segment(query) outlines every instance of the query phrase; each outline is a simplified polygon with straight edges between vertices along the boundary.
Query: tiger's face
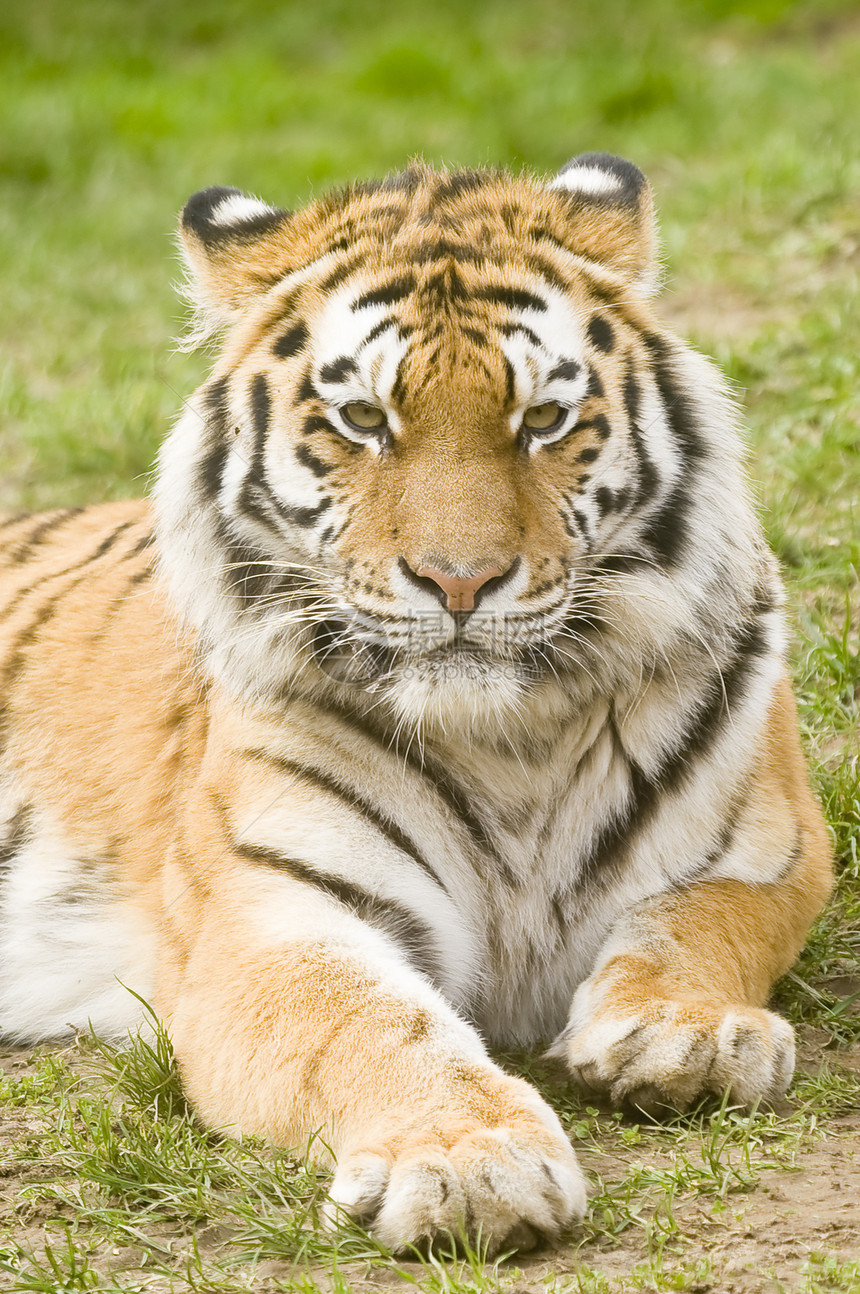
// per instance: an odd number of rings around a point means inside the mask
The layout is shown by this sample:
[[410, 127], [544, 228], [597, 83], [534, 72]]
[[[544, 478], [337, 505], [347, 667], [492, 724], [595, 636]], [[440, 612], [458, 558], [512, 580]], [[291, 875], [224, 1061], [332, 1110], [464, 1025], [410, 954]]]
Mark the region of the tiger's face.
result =
[[[439, 173], [420, 166], [381, 184], [347, 189], [292, 216], [231, 190], [207, 190], [191, 199], [183, 214], [182, 237], [200, 305], [228, 329], [225, 354], [202, 394], [202, 428], [191, 451], [198, 515], [205, 510], [221, 562], [222, 595], [240, 608], [244, 640], [282, 638], [335, 681], [379, 691], [403, 721], [479, 723], [508, 714], [526, 694], [585, 664], [576, 646], [601, 617], [601, 581], [626, 568], [675, 560], [683, 518], [671, 505], [691, 447], [675, 444], [667, 406], [667, 340], [653, 331], [644, 288], [653, 267], [654, 230], [649, 191], [636, 167], [604, 155], [588, 155], [569, 164], [550, 186], [500, 173]], [[162, 480], [184, 451], [163, 463]]]

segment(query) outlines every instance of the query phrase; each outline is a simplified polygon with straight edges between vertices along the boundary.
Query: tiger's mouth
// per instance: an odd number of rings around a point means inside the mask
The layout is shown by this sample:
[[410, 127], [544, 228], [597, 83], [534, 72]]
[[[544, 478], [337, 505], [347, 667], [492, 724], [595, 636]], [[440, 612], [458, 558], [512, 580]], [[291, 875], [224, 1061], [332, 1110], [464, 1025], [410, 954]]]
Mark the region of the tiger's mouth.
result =
[[329, 618], [315, 625], [310, 646], [316, 664], [331, 680], [365, 687], [420, 677], [425, 683], [490, 683], [500, 678], [526, 686], [540, 681], [548, 673], [539, 642], [533, 633], [526, 635], [519, 620], [505, 624], [505, 618], [496, 616], [493, 624], [470, 625], [467, 619], [446, 628], [440, 622], [424, 623], [422, 619], [387, 625], [358, 613], [349, 618]]

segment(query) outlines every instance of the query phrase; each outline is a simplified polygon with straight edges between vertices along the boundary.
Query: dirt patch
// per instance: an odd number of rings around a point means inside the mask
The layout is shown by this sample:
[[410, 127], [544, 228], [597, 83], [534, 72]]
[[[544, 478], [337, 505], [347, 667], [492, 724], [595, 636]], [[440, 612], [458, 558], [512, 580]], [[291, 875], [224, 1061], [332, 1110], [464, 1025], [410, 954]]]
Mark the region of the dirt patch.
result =
[[[860, 1255], [860, 1119], [840, 1119], [815, 1148], [799, 1152], [794, 1170], [763, 1169], [757, 1186], [748, 1193], [732, 1193], [717, 1207], [709, 1200], [678, 1201], [672, 1212], [677, 1231], [658, 1233], [657, 1240], [663, 1242], [661, 1267], [666, 1275], [700, 1274], [691, 1288], [731, 1294], [756, 1294], [798, 1287], [803, 1268], [815, 1254], [848, 1261]], [[573, 1257], [562, 1253], [555, 1259], [525, 1266], [531, 1288], [538, 1288], [551, 1274], [573, 1273], [582, 1263], [620, 1285], [648, 1255], [641, 1232], [631, 1229], [610, 1252], [601, 1244], [586, 1245]], [[619, 1173], [626, 1171], [624, 1161], [619, 1159]]]
[[[774, 1126], [773, 1143], [761, 1138], [747, 1155], [733, 1151], [718, 1161], [727, 1168], [726, 1188], [715, 1187], [703, 1174], [678, 1172], [679, 1164], [705, 1162], [701, 1138], [689, 1132], [676, 1143], [662, 1131], [643, 1129], [626, 1149], [623, 1141], [637, 1131], [630, 1124], [593, 1121], [598, 1130], [577, 1145], [584, 1171], [609, 1187], [609, 1196], [596, 1194], [595, 1211], [582, 1236], [556, 1251], [501, 1263], [488, 1288], [515, 1294], [541, 1294], [556, 1287], [596, 1294], [667, 1288], [722, 1294], [776, 1294], [801, 1288], [809, 1264], [856, 1262], [860, 1256], [860, 1110], [831, 1103], [829, 1115], [824, 1097], [818, 1114], [812, 1107], [795, 1137], [783, 1132], [797, 1126], [797, 1101], [786, 1101]], [[35, 1084], [24, 1102], [9, 1101], [0, 1111], [0, 1179], [6, 1204], [0, 1207], [0, 1227], [15, 1245], [40, 1253], [46, 1240], [55, 1245], [63, 1224], [75, 1221], [75, 1210], [27, 1190], [52, 1179], [50, 1152], [39, 1162], [39, 1143], [55, 1120], [50, 1091], [37, 1053], [8, 1048], [0, 1053], [0, 1071], [16, 1079], [29, 1077]], [[148, 1245], [105, 1243], [103, 1237], [81, 1233], [80, 1243], [93, 1272], [114, 1276], [121, 1288], [125, 1272], [135, 1289], [142, 1280], [151, 1294], [188, 1288], [181, 1273], [195, 1246], [203, 1264], [231, 1264], [233, 1219], [210, 1218], [191, 1234], [186, 1224], [142, 1223]], [[816, 1077], [824, 1066], [849, 1073], [860, 1072], [860, 1046], [835, 1053], [825, 1048], [825, 1032], [804, 1027], [798, 1073]], [[381, 1267], [347, 1264], [349, 1285], [356, 1291], [382, 1290], [407, 1277], [419, 1281], [428, 1274], [419, 1263], [402, 1263], [402, 1275]], [[272, 1294], [298, 1278], [295, 1264], [268, 1259], [255, 1268], [239, 1268], [259, 1294]], [[87, 1058], [71, 1048], [61, 1054], [72, 1076], [85, 1078]], [[336, 1288], [330, 1273], [315, 1265], [311, 1275], [321, 1289]], [[0, 1288], [22, 1288], [6, 1280], [0, 1274]], [[173, 1281], [152, 1268], [175, 1270]], [[217, 1277], [206, 1288], [216, 1292], [222, 1287]], [[816, 1288], [851, 1289], [851, 1285], [822, 1285]], [[678, 1182], [667, 1194], [665, 1182]]]

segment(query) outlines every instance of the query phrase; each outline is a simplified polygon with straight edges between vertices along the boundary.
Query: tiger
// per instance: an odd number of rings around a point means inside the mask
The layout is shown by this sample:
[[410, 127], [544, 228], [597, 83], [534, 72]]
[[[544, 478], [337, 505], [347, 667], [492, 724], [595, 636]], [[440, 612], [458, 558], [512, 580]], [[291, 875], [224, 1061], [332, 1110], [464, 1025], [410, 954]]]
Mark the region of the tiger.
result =
[[198, 191], [181, 212], [178, 236], [196, 317], [191, 343], [219, 346], [212, 372], [184, 406], [159, 455], [153, 498], [4, 518], [0, 532], [0, 695], [2, 699], [0, 1032], [18, 1043], [61, 1038], [86, 1027], [114, 1039], [142, 1026], [143, 999], [167, 1026], [189, 1102], [205, 1125], [311, 1154], [332, 1171], [326, 1222], [362, 1224], [394, 1251], [450, 1235], [498, 1250], [555, 1241], [585, 1215], [587, 1183], [559, 1118], [541, 1094], [499, 1057], [541, 1046], [591, 1098], [648, 1111], [683, 1110], [711, 1093], [747, 1108], [785, 1093], [794, 1069], [793, 1028], [767, 1006], [773, 985], [793, 962], [832, 885], [827, 830], [809, 784], [787, 670], [784, 592], [752, 501], [736, 404], [719, 371], [657, 319], [660, 254], [651, 187], [636, 165], [605, 153], [577, 155], [551, 180], [501, 169], [439, 170], [420, 160], [381, 181], [353, 183], [292, 212], [228, 187]]

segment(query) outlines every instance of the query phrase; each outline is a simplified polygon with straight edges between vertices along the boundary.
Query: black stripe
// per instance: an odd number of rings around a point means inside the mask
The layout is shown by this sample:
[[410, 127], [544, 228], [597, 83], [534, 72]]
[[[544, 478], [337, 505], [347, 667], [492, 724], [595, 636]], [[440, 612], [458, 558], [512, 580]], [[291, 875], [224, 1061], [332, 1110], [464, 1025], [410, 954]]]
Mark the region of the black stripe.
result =
[[257, 374], [252, 378], [249, 396], [249, 403], [254, 435], [251, 458], [237, 498], [236, 508], [269, 528], [273, 528], [272, 510], [278, 511], [277, 505], [272, 499], [264, 469], [265, 442], [269, 426], [270, 400], [267, 380], [263, 374]]
[[625, 357], [625, 369], [623, 389], [623, 395], [625, 407], [629, 422], [633, 425], [638, 424], [641, 401], [641, 391], [636, 377], [633, 356], [628, 352]]
[[588, 339], [595, 348], [605, 353], [611, 353], [614, 348], [615, 342], [614, 330], [608, 320], [603, 316], [595, 314], [590, 318], [586, 331]]
[[447, 261], [439, 271], [425, 278], [421, 286], [421, 294], [425, 304], [429, 303], [437, 305], [441, 309], [454, 302], [459, 303], [462, 309], [466, 309], [472, 303], [473, 297], [453, 262]]
[[585, 395], [585, 399], [592, 398], [600, 398], [604, 396], [605, 392], [602, 381], [598, 373], [593, 367], [589, 366], [588, 373], [588, 384]]
[[[571, 509], [573, 517], [579, 529], [579, 534], [585, 541], [589, 549], [593, 546], [593, 539], [587, 516], [579, 509], [573, 506]], [[569, 533], [574, 534], [568, 528], [566, 518], [565, 525]]]
[[569, 359], [561, 362], [551, 370], [548, 376], [550, 380], [566, 380], [571, 381], [576, 379], [579, 375], [581, 371], [581, 365], [573, 359]]
[[400, 277], [366, 292], [357, 298], [352, 304], [351, 309], [355, 311], [375, 305], [391, 305], [411, 294], [415, 290], [416, 282], [414, 275], [409, 274]]
[[302, 428], [302, 433], [306, 435], [311, 435], [319, 431], [325, 431], [331, 434], [339, 434], [328, 419], [321, 415], [317, 414], [310, 414], [305, 418]]
[[311, 378], [309, 369], [303, 375], [298, 389], [296, 393], [296, 403], [302, 403], [320, 399], [320, 395]]
[[655, 496], [660, 484], [660, 476], [645, 446], [644, 439], [638, 425], [641, 402], [641, 392], [634, 370], [632, 357], [628, 354], [626, 358], [624, 384], [624, 395], [625, 407], [628, 417], [631, 438], [637, 462], [637, 486], [636, 509], [641, 510]]
[[123, 560], [128, 560], [154, 547], [156, 540], [154, 532], [146, 532], [123, 556]]
[[538, 296], [526, 290], [500, 285], [490, 285], [474, 290], [473, 295], [476, 299], [489, 301], [493, 304], [502, 306], [512, 310], [530, 309], [541, 312], [545, 312], [547, 308], [546, 302]]
[[343, 284], [358, 270], [367, 262], [367, 253], [361, 253], [343, 261], [320, 282], [317, 289], [320, 295], [324, 296]]
[[670, 567], [676, 564], [686, 548], [689, 531], [689, 516], [692, 506], [692, 488], [698, 462], [707, 455], [707, 447], [699, 432], [692, 402], [678, 384], [672, 371], [673, 353], [668, 341], [654, 334], [643, 333], [642, 338], [652, 360], [655, 379], [668, 422], [681, 457], [681, 468], [679, 478], [656, 515], [649, 521], [643, 537], [663, 564]]
[[333, 470], [332, 466], [322, 461], [305, 445], [300, 443], [294, 451], [297, 461], [310, 470], [317, 478], [323, 478]]
[[272, 593], [275, 575], [272, 565], [261, 551], [246, 542], [237, 540], [227, 528], [223, 525], [220, 536], [228, 560], [224, 572], [226, 582], [230, 590], [240, 601], [244, 609], [251, 606], [261, 598]]
[[[137, 523], [131, 522], [124, 522], [100, 542], [96, 550], [89, 556], [67, 567], [47, 573], [23, 588], [7, 603], [0, 610], [0, 620], [8, 619], [17, 608], [32, 592], [50, 581], [76, 572], [86, 567], [107, 552], [121, 535]], [[63, 589], [48, 605], [52, 606], [66, 593]], [[69, 588], [75, 588], [78, 582], [74, 582]]]
[[[411, 263], [419, 265], [427, 265], [442, 261], [452, 260], [456, 263], [484, 267], [488, 259], [486, 253], [473, 247], [455, 243], [443, 238], [434, 242], [419, 245], [410, 256]], [[491, 263], [500, 267], [494, 259]]]
[[355, 360], [347, 356], [342, 356], [320, 367], [318, 376], [320, 381], [333, 384], [343, 382], [345, 378], [355, 374], [357, 366]]
[[200, 489], [204, 501], [211, 502], [220, 492], [228, 449], [226, 434], [229, 412], [227, 403], [228, 379], [224, 377], [211, 385], [205, 393], [205, 405], [208, 415], [206, 422], [206, 445], [204, 455], [199, 466], [197, 476]]
[[756, 615], [736, 634], [731, 662], [724, 671], [713, 676], [704, 694], [687, 717], [687, 733], [674, 749], [664, 755], [657, 772], [649, 776], [626, 751], [613, 720], [612, 731], [617, 750], [624, 756], [629, 769], [630, 789], [624, 805], [610, 822], [603, 827], [594, 840], [588, 856], [583, 860], [581, 878], [588, 884], [594, 883], [601, 874], [609, 876], [617, 871], [637, 834], [648, 824], [667, 797], [678, 790], [692, 775], [698, 762], [706, 756], [717, 740], [724, 720], [743, 698], [756, 663], [769, 649], [760, 616]]
[[[507, 355], [502, 356], [505, 374], [505, 400], [507, 408], [511, 408], [515, 402], [516, 388], [514, 367]], [[520, 427], [518, 434], [518, 439], [521, 449], [525, 447], [529, 438], [525, 427]]]
[[543, 344], [539, 336], [531, 328], [521, 323], [503, 324], [498, 326], [498, 331], [505, 336], [511, 336], [517, 333], [522, 334], [531, 344], [537, 348], [543, 349]]
[[0, 879], [7, 872], [17, 856], [22, 853], [32, 836], [32, 829], [33, 809], [31, 805], [24, 804], [17, 809], [7, 826], [5, 837], [0, 842]]
[[741, 817], [749, 804], [750, 796], [750, 787], [744, 787], [739, 795], [735, 797], [721, 826], [715, 842], [706, 855], [672, 882], [672, 889], [683, 888], [693, 882], [704, 879], [707, 875], [727, 854], [734, 843]]
[[399, 750], [400, 756], [431, 785], [457, 822], [466, 830], [474, 843], [491, 856], [498, 872], [510, 886], [519, 887], [519, 878], [502, 855], [481, 821], [466, 798], [463, 789], [453, 782], [442, 769], [429, 763], [425, 755], [423, 760], [409, 751]]
[[42, 518], [34, 528], [19, 542], [18, 546], [11, 551], [9, 565], [17, 565], [27, 561], [34, 551], [45, 538], [72, 518], [80, 514], [84, 510], [79, 507], [71, 509], [66, 509]]
[[434, 948], [432, 931], [426, 924], [397, 902], [370, 893], [346, 879], [317, 871], [306, 862], [287, 857], [274, 850], [249, 844], [234, 843], [234, 853], [250, 862], [284, 872], [295, 879], [311, 885], [348, 908], [364, 921], [392, 937], [402, 948], [414, 967], [438, 985], [441, 981], [440, 964]]
[[[430, 761], [425, 752], [422, 757], [413, 751], [411, 744], [403, 749], [390, 734], [380, 729], [367, 715], [340, 706], [328, 708], [327, 712], [334, 721], [349, 727], [370, 741], [387, 757], [401, 760], [430, 785], [456, 822], [468, 835], [472, 843], [491, 857], [497, 874], [513, 887], [520, 885], [520, 879], [503, 856], [469, 803], [462, 788], [452, 781], [444, 770]], [[288, 690], [284, 699], [290, 699]]]
[[576, 423], [574, 430], [580, 431], [590, 429], [597, 431], [598, 435], [601, 440], [607, 440], [611, 433], [611, 426], [606, 415], [601, 413], [591, 418], [584, 419]]
[[677, 564], [681, 556], [686, 549], [689, 536], [689, 527], [688, 516], [691, 505], [691, 500], [680, 484], [673, 489], [656, 515], [649, 520], [642, 534], [642, 539], [651, 549], [664, 566], [671, 567]]
[[599, 487], [594, 494], [594, 499], [602, 518], [611, 512], [623, 511], [629, 501], [629, 491], [625, 486], [616, 490], [604, 485]]
[[243, 757], [265, 763], [291, 776], [298, 776], [341, 800], [363, 818], [367, 820], [396, 848], [403, 853], [425, 873], [441, 889], [449, 895], [447, 887], [414, 841], [391, 819], [383, 816], [375, 805], [357, 792], [323, 771], [261, 749], [247, 749], [240, 752]]
[[386, 331], [394, 328], [398, 328], [398, 324], [396, 320], [392, 318], [388, 318], [377, 322], [364, 339], [361, 344], [362, 348], [371, 343]]
[[[271, 403], [268, 382], [264, 374], [257, 374], [252, 379], [250, 395], [251, 415], [255, 433], [255, 450], [257, 454], [261, 454], [266, 436], [268, 435], [271, 410]], [[254, 464], [259, 469], [262, 465], [261, 458]]]
[[92, 634], [88, 640], [90, 647], [94, 646], [104, 639], [113, 620], [137, 587], [154, 576], [154, 570], [150, 565], [139, 570], [129, 578], [122, 593], [112, 600], [102, 616], [100, 625]]
[[325, 496], [315, 508], [289, 505], [278, 496], [269, 483], [265, 469], [265, 446], [269, 428], [271, 404], [268, 382], [264, 374], [256, 374], [251, 381], [250, 401], [251, 413], [254, 426], [254, 441], [251, 459], [236, 505], [247, 515], [277, 532], [277, 520], [305, 528], [312, 526], [331, 505], [331, 500]]
[[[407, 353], [402, 355], [398, 363], [394, 381], [391, 388], [389, 399], [393, 405], [402, 410], [406, 402], [407, 396], [405, 373], [409, 357]], [[390, 448], [391, 436], [383, 434], [384, 448]]]
[[730, 717], [732, 708], [742, 702], [757, 661], [768, 654], [770, 647], [760, 615], [756, 615], [736, 635], [732, 646], [733, 656], [728, 667], [713, 678], [705, 698], [695, 712], [685, 741], [673, 755], [664, 761], [659, 773], [661, 791], [673, 790], [689, 776], [694, 761], [702, 758], [714, 744], [724, 718]]
[[530, 251], [524, 247], [523, 252], [529, 269], [538, 277], [566, 294], [570, 293], [572, 280], [563, 273], [549, 260], [539, 252], [535, 250]]
[[287, 330], [276, 340], [272, 348], [274, 354], [279, 358], [285, 359], [295, 356], [303, 349], [308, 339], [308, 334], [305, 325], [300, 322]]
[[529, 230], [529, 235], [534, 242], [546, 242], [552, 247], [569, 254], [572, 250], [567, 244], [546, 227], [534, 226]]
[[443, 177], [438, 183], [432, 196], [432, 202], [443, 202], [454, 198], [463, 193], [475, 190], [495, 181], [497, 177], [491, 172], [466, 169]]
[[703, 459], [707, 454], [707, 447], [698, 429], [697, 420], [690, 397], [680, 388], [671, 367], [678, 356], [666, 339], [655, 334], [643, 333], [642, 339], [650, 354], [654, 368], [655, 379], [674, 434], [687, 460]]
[[324, 497], [316, 507], [303, 507], [281, 504], [280, 509], [281, 515], [292, 524], [304, 528], [309, 528], [315, 525], [323, 514], [330, 508], [332, 501], [329, 497]]
[[638, 479], [636, 504], [637, 510], [641, 510], [653, 497], [660, 485], [660, 476], [645, 447], [644, 439], [638, 427], [631, 424], [631, 437], [637, 461]]
[[0, 521], [0, 531], [4, 530], [19, 524], [26, 520], [34, 514], [23, 512], [14, 515], [3, 517]]

